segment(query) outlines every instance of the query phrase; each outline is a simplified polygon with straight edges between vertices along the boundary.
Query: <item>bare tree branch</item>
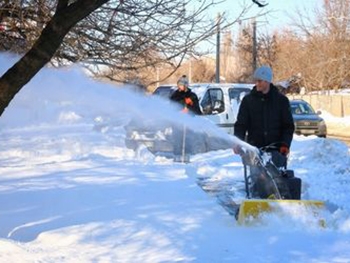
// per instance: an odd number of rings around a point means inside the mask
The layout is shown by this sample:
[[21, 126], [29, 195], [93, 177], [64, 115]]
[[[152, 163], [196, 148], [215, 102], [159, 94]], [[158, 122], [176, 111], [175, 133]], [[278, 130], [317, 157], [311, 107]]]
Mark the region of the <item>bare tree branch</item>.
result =
[[[30, 81], [33, 76], [47, 63], [49, 62], [62, 42], [64, 37], [75, 24], [107, 1], [108, 0], [78, 0], [72, 4], [63, 8], [58, 12], [56, 12], [41, 34], [39, 38], [29, 52], [23, 57], [0, 78], [0, 116], [12, 99], [23, 86]], [[61, 0], [59, 3], [62, 7], [62, 2], [66, 2]]]

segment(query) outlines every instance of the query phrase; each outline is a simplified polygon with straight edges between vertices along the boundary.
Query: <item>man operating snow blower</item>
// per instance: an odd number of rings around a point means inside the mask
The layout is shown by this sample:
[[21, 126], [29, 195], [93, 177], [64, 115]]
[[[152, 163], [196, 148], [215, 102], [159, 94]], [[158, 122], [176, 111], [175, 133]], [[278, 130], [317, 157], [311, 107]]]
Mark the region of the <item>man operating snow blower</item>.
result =
[[304, 206], [323, 206], [323, 203], [318, 201], [301, 201], [301, 179], [294, 177], [293, 170], [287, 170], [287, 158], [293, 137], [294, 129], [294, 124], [288, 98], [284, 95], [272, 84], [273, 74], [271, 68], [267, 66], [263, 66], [255, 70], [253, 77], [256, 84], [248, 95], [244, 97], [240, 106], [234, 129], [235, 136], [245, 141], [259, 149], [259, 154], [250, 154], [238, 146], [233, 147], [234, 152], [241, 155], [244, 167], [244, 173], [247, 196], [248, 200], [243, 201], [239, 208], [238, 221], [244, 222], [250, 216], [256, 217], [263, 212], [268, 212], [272, 210], [272, 204], [296, 204]]
[[234, 129], [234, 135], [243, 140], [245, 140], [247, 134], [247, 142], [250, 144], [259, 148], [264, 147], [277, 142], [283, 142], [284, 146], [281, 150], [283, 154], [287, 154], [292, 141], [294, 130], [294, 123], [288, 98], [279, 92], [277, 88], [272, 83], [273, 74], [271, 68], [266, 66], [262, 66], [255, 71], [253, 77], [256, 84], [248, 95], [244, 97], [241, 103]]
[[[294, 131], [294, 123], [288, 98], [279, 92], [277, 88], [272, 84], [273, 74], [271, 68], [267, 66], [262, 66], [255, 71], [253, 77], [256, 84], [249, 95], [244, 97], [240, 107], [234, 129], [235, 136], [241, 139], [258, 148], [270, 153], [272, 159], [272, 163], [278, 168], [287, 168], [287, 157], [292, 140]], [[249, 168], [253, 186], [252, 190], [251, 197], [269, 198], [274, 194], [268, 181], [268, 179], [261, 176], [261, 167], [248, 162], [247, 158], [243, 158], [244, 164]], [[284, 198], [287, 199], [300, 199], [300, 194], [293, 197], [286, 192]], [[300, 184], [300, 180], [294, 180], [295, 188]], [[235, 153], [240, 153], [241, 149], [237, 147], [234, 148]], [[286, 177], [292, 177], [291, 171], [283, 175]]]

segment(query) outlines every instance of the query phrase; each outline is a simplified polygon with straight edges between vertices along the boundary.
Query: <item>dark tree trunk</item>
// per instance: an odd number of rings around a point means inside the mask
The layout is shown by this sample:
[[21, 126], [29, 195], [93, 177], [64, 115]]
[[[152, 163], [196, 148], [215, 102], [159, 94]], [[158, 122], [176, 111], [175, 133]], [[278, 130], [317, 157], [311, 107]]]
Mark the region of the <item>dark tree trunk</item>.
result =
[[78, 0], [69, 5], [67, 0], [59, 0], [55, 14], [43, 30], [39, 38], [30, 50], [13, 66], [0, 78], [0, 116], [2, 115], [5, 109], [20, 90], [25, 85], [37, 74], [39, 70], [45, 66], [51, 59], [61, 44], [64, 38], [71, 28], [77, 24], [81, 20], [88, 16], [92, 12], [108, 1], [109, 0]]

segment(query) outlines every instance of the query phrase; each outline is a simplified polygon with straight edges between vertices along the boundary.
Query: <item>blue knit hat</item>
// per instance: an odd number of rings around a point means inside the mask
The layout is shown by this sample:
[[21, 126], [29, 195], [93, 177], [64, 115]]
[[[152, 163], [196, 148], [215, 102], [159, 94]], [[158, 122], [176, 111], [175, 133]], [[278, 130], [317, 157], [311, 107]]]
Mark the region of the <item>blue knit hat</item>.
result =
[[261, 80], [266, 81], [270, 83], [272, 82], [273, 77], [273, 73], [270, 67], [266, 66], [262, 66], [258, 68], [257, 68], [254, 73], [253, 78], [256, 80]]
[[183, 86], [187, 87], [189, 86], [189, 82], [185, 74], [184, 76], [183, 74], [182, 78], [181, 76], [177, 82], [177, 85], [185, 85]]

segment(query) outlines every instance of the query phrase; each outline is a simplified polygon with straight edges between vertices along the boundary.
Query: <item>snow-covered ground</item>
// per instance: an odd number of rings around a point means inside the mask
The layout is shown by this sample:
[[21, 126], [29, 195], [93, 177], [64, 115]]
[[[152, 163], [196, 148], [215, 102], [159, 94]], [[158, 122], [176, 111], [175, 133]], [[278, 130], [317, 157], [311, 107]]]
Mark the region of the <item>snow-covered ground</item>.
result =
[[333, 116], [327, 112], [323, 110], [322, 111], [321, 117], [326, 121], [328, 134], [333, 135], [341, 136], [345, 137], [350, 138], [350, 116], [347, 116], [342, 118]]
[[[234, 138], [224, 134], [209, 123], [180, 116], [173, 108], [159, 100], [89, 80], [77, 68], [58, 70], [44, 69], [17, 95], [0, 119], [0, 262], [211, 262], [350, 262], [350, 156], [348, 146], [337, 140], [312, 137], [295, 136], [291, 150], [289, 166], [303, 181], [303, 199], [325, 200], [328, 210], [324, 215], [327, 221], [327, 228], [322, 228], [315, 224], [310, 224], [311, 215], [299, 213], [297, 218], [270, 216], [263, 226], [240, 227], [218, 202], [216, 196], [225, 189], [236, 201], [244, 199], [243, 172], [240, 158], [229, 149], [193, 155], [189, 164], [176, 163], [162, 156], [154, 156], [145, 148], [141, 147], [135, 152], [124, 146], [125, 132], [123, 126], [133, 117], [144, 119], [151, 116], [160, 120], [187, 122], [186, 126], [196, 128], [201, 127], [230, 143], [240, 143]], [[0, 55], [0, 75], [14, 62], [12, 57]], [[211, 192], [204, 191], [197, 183], [205, 181]]]

